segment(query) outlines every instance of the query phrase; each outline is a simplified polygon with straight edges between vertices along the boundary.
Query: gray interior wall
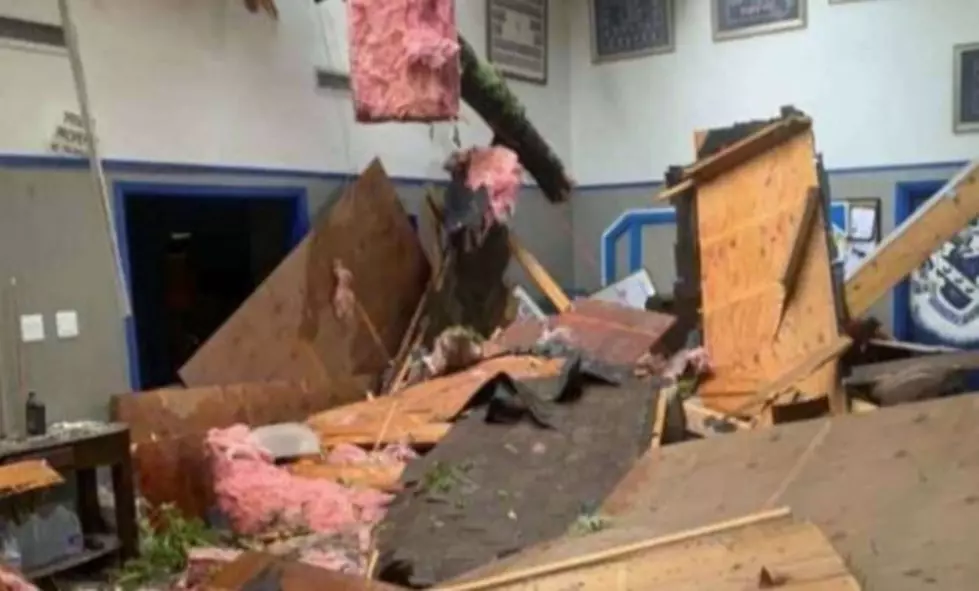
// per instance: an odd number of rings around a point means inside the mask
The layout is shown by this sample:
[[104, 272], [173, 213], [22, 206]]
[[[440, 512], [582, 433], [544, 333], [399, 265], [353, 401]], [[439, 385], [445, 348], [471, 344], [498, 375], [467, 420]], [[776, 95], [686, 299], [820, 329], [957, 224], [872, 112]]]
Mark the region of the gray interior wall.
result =
[[[644, 184], [628, 186], [593, 187], [578, 191], [573, 199], [573, 214], [576, 238], [579, 244], [589, 245], [585, 252], [577, 251], [574, 258], [575, 287], [590, 290], [600, 287], [600, 244], [602, 233], [624, 212], [630, 209], [654, 207], [650, 197], [659, 190], [660, 185]], [[899, 183], [914, 181], [947, 180], [959, 169], [954, 166], [937, 165], [933, 166], [916, 166], [829, 172], [831, 199], [838, 200], [865, 198], [881, 198], [881, 232], [885, 235], [895, 228], [895, 195]], [[673, 247], [675, 239], [675, 225], [649, 226], [644, 231], [643, 265], [649, 270], [656, 288], [663, 293], [671, 293], [675, 274]], [[893, 300], [889, 294], [872, 308], [871, 313], [887, 327], [893, 327]], [[616, 248], [617, 264], [620, 278], [628, 271], [627, 238], [622, 238]]]
[[[47, 405], [50, 421], [107, 417], [107, 402], [111, 394], [130, 391], [124, 323], [115, 295], [114, 268], [100, 206], [87, 171], [81, 168], [0, 166], [0, 199], [3, 205], [0, 224], [0, 389], [5, 397], [4, 408], [17, 431], [23, 432], [23, 393], [33, 389]], [[559, 207], [547, 203], [536, 189], [524, 189], [514, 224], [517, 235], [563, 285], [572, 286], [574, 271], [570, 248], [571, 205]], [[342, 179], [299, 176], [158, 171], [147, 165], [145, 172], [108, 172], [108, 182], [124, 181], [253, 187], [284, 186], [305, 186], [312, 220], [342, 184]], [[20, 344], [18, 315], [35, 313], [44, 315], [47, 338], [41, 343]], [[80, 336], [70, 340], [54, 339], [54, 315], [57, 310], [78, 310]], [[419, 182], [398, 182], [398, 189], [409, 213], [419, 213], [425, 189]], [[512, 278], [522, 283], [526, 281], [520, 269], [513, 269]], [[15, 277], [16, 289], [9, 284]]]

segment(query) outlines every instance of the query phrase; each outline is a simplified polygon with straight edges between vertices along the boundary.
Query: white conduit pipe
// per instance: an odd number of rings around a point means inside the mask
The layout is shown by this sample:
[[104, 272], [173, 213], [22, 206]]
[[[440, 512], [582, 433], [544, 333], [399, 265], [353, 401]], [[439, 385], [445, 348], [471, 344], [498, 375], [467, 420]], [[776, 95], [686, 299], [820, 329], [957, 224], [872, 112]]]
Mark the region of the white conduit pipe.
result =
[[99, 195], [105, 224], [105, 230], [114, 261], [116, 292], [123, 318], [130, 316], [132, 309], [118, 242], [112, 204], [110, 203], [108, 191], [93, 119], [91, 113], [84, 71], [79, 46], [77, 31], [70, 16], [68, 0], [58, 0], [58, 4], [75, 88], [88, 143], [88, 157], [93, 181]]

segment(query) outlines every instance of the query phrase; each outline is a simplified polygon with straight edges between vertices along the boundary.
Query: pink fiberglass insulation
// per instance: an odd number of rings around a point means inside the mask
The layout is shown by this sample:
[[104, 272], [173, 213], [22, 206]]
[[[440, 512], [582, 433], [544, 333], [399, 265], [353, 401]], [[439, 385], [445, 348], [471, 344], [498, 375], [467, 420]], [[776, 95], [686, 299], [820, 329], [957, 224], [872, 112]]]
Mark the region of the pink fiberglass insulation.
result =
[[473, 148], [453, 154], [446, 166], [451, 170], [461, 166], [467, 166], [466, 186], [471, 190], [486, 189], [489, 196], [492, 219], [486, 221], [506, 223], [514, 214], [522, 180], [523, 169], [515, 152], [503, 146], [495, 146], [487, 148]]
[[245, 535], [259, 533], [273, 524], [295, 524], [307, 527], [314, 532], [326, 533], [348, 531], [360, 533], [367, 540], [369, 528], [383, 517], [386, 505], [394, 497], [375, 490], [349, 488], [328, 480], [297, 477], [274, 465], [270, 454], [251, 439], [249, 427], [242, 425], [237, 425], [224, 429], [210, 429], [205, 443], [210, 460], [218, 506], [227, 517], [236, 533]]
[[364, 122], [404, 121], [428, 122], [455, 119], [459, 112], [460, 84], [459, 46], [455, 21], [454, 0], [348, 0], [348, 22], [351, 80], [357, 121]]

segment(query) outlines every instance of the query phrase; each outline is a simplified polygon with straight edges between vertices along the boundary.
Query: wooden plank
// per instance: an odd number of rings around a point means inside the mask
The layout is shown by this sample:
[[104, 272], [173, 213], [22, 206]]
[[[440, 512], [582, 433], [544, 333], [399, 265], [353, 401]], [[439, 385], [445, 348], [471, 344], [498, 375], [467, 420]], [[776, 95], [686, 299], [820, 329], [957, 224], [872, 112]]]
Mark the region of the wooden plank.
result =
[[[429, 280], [430, 269], [416, 234], [392, 183], [376, 159], [316, 224], [309, 234], [179, 372], [185, 383], [196, 386], [276, 380], [303, 381], [313, 388], [328, 388], [334, 405], [362, 398], [391, 362], [386, 353], [395, 352]], [[353, 274], [353, 288], [360, 311], [352, 318], [337, 317], [333, 303], [337, 283], [333, 267], [337, 260]], [[372, 335], [371, 325], [377, 330], [381, 343]]]
[[666, 201], [684, 193], [694, 186], [707, 182], [732, 169], [746, 163], [799, 134], [811, 129], [811, 118], [798, 116], [791, 116], [768, 125], [760, 131], [740, 141], [709, 157], [698, 161], [684, 170], [684, 182], [665, 190], [654, 196], [654, 201]]
[[549, 549], [550, 554], [572, 554], [567, 558], [542, 563], [544, 556], [535, 557], [537, 564], [519, 569], [510, 569], [501, 574], [460, 582], [444, 587], [444, 591], [530, 590], [551, 591], [574, 589], [585, 591], [612, 589], [648, 589], [740, 591], [752, 588], [767, 588], [760, 581], [763, 570], [784, 589], [856, 590], [860, 588], [843, 561], [819, 530], [811, 524], [796, 522], [786, 509], [759, 513], [679, 533], [621, 545], [595, 552], [573, 555], [587, 544], [575, 538], [560, 540]]
[[[700, 393], [705, 406], [727, 414], [755, 400], [751, 392], [732, 390], [729, 384], [770, 383], [817, 352], [836, 342], [839, 332], [826, 232], [812, 231], [807, 238], [804, 258], [798, 269], [796, 293], [780, 317], [779, 310], [785, 298], [784, 276], [786, 253], [792, 250], [803, 216], [812, 215], [812, 227], [822, 227], [822, 209], [805, 212], [810, 188], [818, 185], [812, 133], [800, 133], [699, 189], [696, 196], [698, 232], [701, 256], [702, 319], [705, 345], [712, 355], [714, 374], [701, 385]], [[835, 391], [836, 367], [828, 367], [796, 383], [806, 398]]]
[[650, 448], [657, 448], [661, 446], [666, 424], [667, 408], [669, 398], [677, 395], [677, 386], [675, 383], [661, 388], [657, 395]]
[[882, 378], [896, 373], [965, 371], [979, 368], [979, 352], [973, 351], [964, 352], [931, 354], [906, 359], [862, 365], [853, 367], [849, 376], [844, 379], [844, 385], [849, 386], [856, 386], [873, 384]]
[[965, 167], [940, 190], [918, 209], [899, 227], [886, 236], [869, 257], [863, 260], [846, 282], [845, 287], [846, 304], [851, 317], [857, 317], [866, 313], [870, 307], [913, 271], [927, 260], [930, 255], [959, 232], [979, 214], [979, 161], [974, 161]]
[[979, 571], [973, 546], [968, 543], [979, 529], [979, 474], [974, 467], [979, 464], [979, 396], [968, 395], [888, 408], [866, 414], [855, 414], [790, 424], [665, 447], [647, 454], [604, 503], [603, 510], [609, 521], [608, 535], [622, 545], [778, 506], [789, 506], [799, 519], [810, 521], [822, 529], [868, 590], [917, 591], [924, 588], [973, 590]]
[[511, 252], [539, 289], [551, 302], [559, 313], [567, 311], [571, 306], [570, 300], [560, 287], [534, 255], [523, 246], [511, 231], [508, 236]]

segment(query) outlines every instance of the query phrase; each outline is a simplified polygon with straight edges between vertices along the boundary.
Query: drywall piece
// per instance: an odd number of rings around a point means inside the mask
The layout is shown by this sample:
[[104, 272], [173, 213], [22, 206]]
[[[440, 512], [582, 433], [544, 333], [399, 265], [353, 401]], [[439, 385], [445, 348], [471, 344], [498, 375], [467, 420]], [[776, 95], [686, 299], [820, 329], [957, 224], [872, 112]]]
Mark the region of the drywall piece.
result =
[[43, 315], [39, 314], [20, 315], [20, 324], [21, 338], [22, 342], [27, 343], [41, 342], [45, 340], [45, 328]]
[[78, 315], [77, 311], [71, 310], [57, 311], [55, 317], [57, 337], [61, 339], [69, 339], [79, 336], [79, 332]]

